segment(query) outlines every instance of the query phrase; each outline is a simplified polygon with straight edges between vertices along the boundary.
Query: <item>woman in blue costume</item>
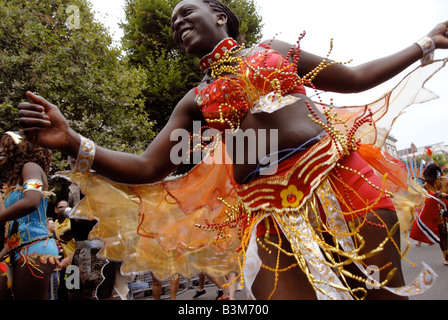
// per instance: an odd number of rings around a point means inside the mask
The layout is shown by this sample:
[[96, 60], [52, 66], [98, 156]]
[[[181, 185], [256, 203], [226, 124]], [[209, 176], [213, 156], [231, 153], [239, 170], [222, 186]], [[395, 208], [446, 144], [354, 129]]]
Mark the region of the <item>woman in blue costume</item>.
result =
[[0, 167], [7, 178], [3, 190], [4, 205], [0, 210], [0, 223], [8, 225], [7, 231], [6, 254], [2, 259], [7, 259], [10, 270], [13, 298], [17, 300], [45, 300], [49, 298], [50, 279], [59, 255], [55, 240], [51, 236], [47, 228], [46, 217], [48, 189], [47, 175], [49, 171], [52, 157], [50, 150], [32, 144], [20, 134], [8, 131], [2, 136], [0, 146]]
[[[166, 126], [142, 154], [134, 155], [101, 148], [72, 130], [58, 108], [41, 97], [27, 92], [30, 103], [19, 104], [19, 121], [30, 140], [42, 146], [58, 149], [78, 159], [76, 170], [68, 176], [81, 186], [87, 196], [78, 209], [79, 215], [88, 218], [99, 218], [99, 223], [91, 235], [102, 238], [107, 244], [103, 252], [105, 257], [124, 261], [122, 271], [128, 273], [152, 270], [163, 279], [178, 273], [189, 277], [202, 271], [219, 277], [235, 270], [242, 275], [253, 298], [308, 299], [397, 298], [431, 283], [434, 279], [428, 270], [413, 288], [394, 289], [404, 285], [400, 264], [399, 244], [394, 226], [398, 220], [388, 194], [370, 171], [365, 174], [360, 172], [365, 165], [359, 160], [357, 139], [365, 125], [374, 124], [377, 116], [396, 100], [384, 97], [385, 103], [380, 111], [365, 107], [361, 116], [354, 109], [345, 109], [345, 122], [318, 106], [305, 95], [304, 85], [327, 91], [350, 93], [369, 89], [393, 77], [422, 57], [427, 65], [435, 48], [448, 48], [448, 22], [437, 25], [425, 38], [395, 54], [353, 68], [321, 58], [285, 43], [273, 40], [251, 49], [238, 45], [239, 20], [230, 9], [217, 0], [183, 0], [174, 8], [171, 25], [175, 42], [187, 54], [200, 59], [200, 68], [206, 73], [200, 85], [188, 92], [175, 108]], [[305, 181], [297, 181], [288, 188], [289, 177], [272, 175], [273, 181], [260, 180], [268, 187], [275, 179], [276, 187], [263, 189], [273, 191], [263, 203], [249, 197], [262, 190], [253, 185], [259, 177], [257, 169], [262, 159], [257, 162], [248, 161], [248, 144], [228, 152], [238, 157], [239, 151], [244, 155], [238, 163], [219, 154], [220, 140], [215, 144], [207, 159], [218, 160], [215, 164], [202, 161], [183, 178], [163, 181], [180, 164], [171, 158], [179, 146], [172, 133], [191, 132], [194, 140], [198, 133], [194, 129], [197, 121], [220, 133], [230, 132], [278, 133], [276, 142], [266, 135], [266, 150], [273, 150], [275, 142], [277, 150], [294, 152], [278, 166], [288, 174], [290, 168], [304, 172]], [[356, 287], [366, 285], [364, 265], [379, 265], [381, 276], [380, 283], [371, 284], [378, 290], [368, 290]], [[356, 204], [365, 194], [352, 189], [357, 184], [375, 192], [371, 203]], [[344, 203], [355, 208], [333, 210], [345, 202], [344, 192], [357, 198]], [[312, 165], [318, 158], [322, 161], [301, 170], [299, 166], [304, 158]], [[360, 174], [356, 184], [346, 182], [354, 172]], [[432, 75], [445, 63], [438, 63], [429, 68]], [[408, 92], [407, 82], [395, 92]], [[333, 186], [323, 183], [339, 179], [339, 172], [341, 181]], [[329, 198], [324, 195], [339, 191], [341, 195]], [[345, 134], [337, 126], [341, 123], [347, 126]], [[424, 82], [411, 90], [420, 91]], [[299, 188], [309, 187], [305, 194]], [[331, 203], [324, 203], [324, 199], [333, 199]], [[362, 149], [365, 156], [371, 149]], [[322, 168], [317, 177], [311, 176]], [[323, 239], [328, 234], [334, 239]]]

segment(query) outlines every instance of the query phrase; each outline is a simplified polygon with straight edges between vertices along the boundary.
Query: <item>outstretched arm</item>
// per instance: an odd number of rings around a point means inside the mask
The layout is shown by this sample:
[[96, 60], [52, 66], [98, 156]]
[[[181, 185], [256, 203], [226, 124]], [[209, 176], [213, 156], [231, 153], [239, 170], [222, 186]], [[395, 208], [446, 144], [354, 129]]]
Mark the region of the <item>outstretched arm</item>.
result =
[[[179, 142], [170, 140], [171, 132], [176, 129], [184, 129], [191, 132], [193, 121], [201, 119], [200, 112], [194, 101], [194, 92], [190, 91], [178, 104], [165, 127], [143, 153], [138, 155], [114, 151], [97, 146], [92, 168], [101, 175], [118, 182], [135, 183], [149, 183], [161, 180], [171, 173], [178, 166], [170, 160], [171, 149]], [[28, 139], [32, 142], [47, 148], [60, 150], [76, 159], [79, 149], [81, 137], [69, 127], [67, 122], [58, 108], [41, 97], [28, 92], [29, 103], [19, 103], [19, 122]]]
[[[408, 47], [392, 55], [369, 62], [353, 67], [338, 64], [330, 67], [324, 70], [313, 80], [313, 84], [320, 90], [344, 93], [354, 93], [364, 91], [374, 87], [390, 79], [404, 70], [412, 64], [422, 58], [423, 52], [420, 46], [415, 43]], [[439, 48], [444, 49], [448, 48], [448, 21], [437, 25], [428, 35], [434, 42], [436, 50]], [[300, 62], [298, 68], [298, 73], [302, 76], [307, 74], [315, 68], [323, 59], [323, 58], [302, 50], [300, 53]], [[272, 45], [274, 49], [282, 53], [289, 51], [290, 45], [280, 41], [274, 41]]]

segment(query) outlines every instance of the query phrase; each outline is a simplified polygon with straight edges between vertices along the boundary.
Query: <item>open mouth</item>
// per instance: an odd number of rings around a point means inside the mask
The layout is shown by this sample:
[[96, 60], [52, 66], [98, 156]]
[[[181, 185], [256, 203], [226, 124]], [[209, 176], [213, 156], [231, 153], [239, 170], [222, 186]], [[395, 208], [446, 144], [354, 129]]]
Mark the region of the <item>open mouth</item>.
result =
[[181, 35], [181, 37], [182, 43], [186, 37], [193, 31], [192, 29], [188, 29], [184, 31], [183, 31]]

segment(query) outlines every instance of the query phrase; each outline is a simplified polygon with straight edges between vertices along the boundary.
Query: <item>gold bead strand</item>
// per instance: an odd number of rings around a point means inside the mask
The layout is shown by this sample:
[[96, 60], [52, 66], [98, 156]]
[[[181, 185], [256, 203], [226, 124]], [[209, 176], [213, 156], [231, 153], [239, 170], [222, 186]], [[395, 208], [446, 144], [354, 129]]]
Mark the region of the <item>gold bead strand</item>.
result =
[[[240, 63], [242, 59], [241, 56], [231, 56], [238, 53], [244, 49], [245, 45], [244, 44], [234, 51], [230, 50], [226, 51], [221, 58], [211, 64], [211, 77], [216, 78], [222, 74], [238, 74], [238, 70], [240, 69]], [[237, 65], [231, 65], [237, 63]]]

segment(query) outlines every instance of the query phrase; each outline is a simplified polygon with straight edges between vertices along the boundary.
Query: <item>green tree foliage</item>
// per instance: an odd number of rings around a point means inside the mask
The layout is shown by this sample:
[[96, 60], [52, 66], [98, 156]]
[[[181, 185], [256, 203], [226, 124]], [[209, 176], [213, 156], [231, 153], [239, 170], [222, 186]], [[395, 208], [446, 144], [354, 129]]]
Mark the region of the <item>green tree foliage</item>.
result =
[[59, 107], [76, 131], [93, 139], [100, 145], [114, 149], [138, 153], [144, 150], [154, 135], [148, 116], [144, 109], [144, 101], [141, 91], [145, 86], [146, 71], [136, 67], [129, 67], [122, 55], [121, 50], [112, 46], [112, 39], [103, 25], [95, 20], [89, 1], [83, 0], [0, 0], [0, 123], [3, 130], [17, 129], [17, 104], [25, 99], [25, 92], [29, 90], [40, 94]]
[[[156, 130], [163, 128], [177, 102], [184, 96], [187, 91], [199, 83], [203, 76], [197, 65], [198, 59], [187, 56], [178, 50], [172, 38], [171, 26], [171, 13], [180, 0], [126, 0], [125, 8], [126, 20], [122, 25], [124, 32], [123, 45], [131, 65], [141, 67], [147, 71], [147, 80], [144, 92], [146, 99], [145, 105], [151, 119], [156, 121]], [[255, 4], [253, 0], [222, 0], [236, 12], [241, 21], [241, 32], [246, 41], [246, 45], [251, 45], [261, 39], [261, 18], [257, 13]]]
[[[17, 104], [26, 99], [25, 94], [27, 90], [40, 94], [59, 107], [73, 128], [78, 132], [92, 139], [98, 144], [112, 149], [137, 153], [142, 152], [154, 136], [151, 123], [145, 110], [142, 92], [146, 82], [146, 71], [134, 66], [130, 67], [119, 48], [113, 46], [111, 37], [103, 25], [95, 21], [90, 2], [83, 0], [0, 0], [0, 124], [2, 132], [17, 129]], [[66, 183], [60, 179], [51, 179], [51, 188], [61, 197], [67, 197]], [[65, 156], [55, 151], [53, 172], [68, 168]]]
[[[447, 166], [448, 164], [448, 154], [446, 153], [439, 153], [434, 155], [434, 161], [439, 167], [443, 168]], [[444, 170], [443, 171], [444, 174], [448, 174], [448, 168]]]

